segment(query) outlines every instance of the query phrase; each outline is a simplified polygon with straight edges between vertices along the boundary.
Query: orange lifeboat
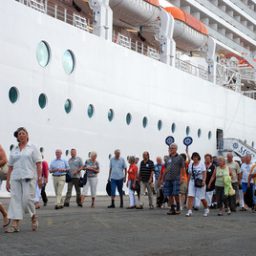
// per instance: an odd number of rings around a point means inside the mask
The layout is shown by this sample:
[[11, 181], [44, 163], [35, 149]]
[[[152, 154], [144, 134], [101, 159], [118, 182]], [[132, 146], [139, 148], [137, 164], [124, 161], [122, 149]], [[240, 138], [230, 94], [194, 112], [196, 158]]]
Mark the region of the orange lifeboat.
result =
[[208, 31], [205, 25], [200, 21], [191, 15], [180, 9], [176, 7], [167, 7], [165, 8], [164, 8], [175, 20], [174, 32], [173, 37], [176, 42], [177, 47], [183, 50], [187, 51], [191, 51], [199, 48], [206, 44], [208, 36]]

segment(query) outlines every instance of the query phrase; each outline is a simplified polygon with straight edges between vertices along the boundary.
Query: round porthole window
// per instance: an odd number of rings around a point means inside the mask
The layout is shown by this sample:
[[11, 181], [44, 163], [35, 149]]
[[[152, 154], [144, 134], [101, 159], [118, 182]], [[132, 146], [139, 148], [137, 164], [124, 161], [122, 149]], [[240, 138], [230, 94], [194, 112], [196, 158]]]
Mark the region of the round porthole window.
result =
[[18, 89], [15, 87], [11, 87], [9, 91], [9, 99], [11, 103], [15, 103], [18, 99], [19, 95]]
[[114, 113], [113, 109], [109, 109], [108, 114], [108, 120], [111, 122], [112, 121], [114, 117]]
[[202, 134], [201, 129], [198, 129], [197, 134], [199, 139], [201, 136], [201, 132]]
[[254, 149], [255, 144], [253, 140], [251, 145]]
[[94, 114], [94, 107], [91, 103], [88, 107], [87, 112], [89, 118], [93, 118], [92, 117]]
[[12, 151], [14, 147], [14, 146], [15, 145], [11, 144], [9, 149], [11, 150], [9, 151]]
[[68, 156], [69, 155], [69, 151], [68, 148], [65, 152], [65, 155]]
[[163, 125], [162, 120], [159, 120], [157, 124], [158, 130], [160, 131], [161, 130]]
[[174, 133], [176, 129], [176, 124], [174, 123], [172, 123], [171, 129], [172, 133]]
[[143, 117], [142, 124], [144, 129], [145, 128], [146, 128], [148, 124], [148, 118], [147, 117]]
[[38, 103], [41, 109], [45, 108], [47, 103], [47, 99], [46, 95], [42, 93], [43, 94], [40, 94], [38, 99]]
[[212, 132], [210, 130], [208, 133], [208, 139], [210, 140], [212, 137]]
[[74, 55], [71, 50], [66, 50], [63, 55], [63, 66], [64, 70], [66, 73], [67, 74], [71, 74], [73, 72], [75, 65], [75, 60]]
[[72, 109], [72, 101], [69, 99], [67, 99], [64, 105], [64, 108], [66, 113], [70, 113], [70, 112]]
[[40, 147], [39, 151], [40, 149], [40, 153], [43, 153], [44, 152], [44, 148], [42, 147]]
[[127, 125], [131, 125], [130, 124], [132, 120], [132, 117], [130, 113], [129, 112], [126, 116], [126, 121]]
[[38, 45], [36, 51], [36, 57], [38, 62], [40, 66], [44, 67], [48, 65], [50, 58], [50, 49], [48, 45], [45, 41], [41, 41]]
[[111, 159], [112, 157], [111, 153], [110, 155], [109, 153], [108, 158]]

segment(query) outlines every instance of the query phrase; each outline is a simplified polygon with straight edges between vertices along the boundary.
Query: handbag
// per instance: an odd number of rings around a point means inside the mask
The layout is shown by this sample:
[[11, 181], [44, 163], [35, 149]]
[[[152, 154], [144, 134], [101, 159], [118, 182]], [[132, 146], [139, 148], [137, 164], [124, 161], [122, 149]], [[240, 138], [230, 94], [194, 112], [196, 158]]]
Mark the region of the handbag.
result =
[[70, 171], [67, 171], [66, 174], [66, 183], [68, 183], [72, 181], [72, 177]]
[[106, 185], [106, 191], [109, 197], [110, 195], [111, 197], [111, 182], [109, 179]]
[[203, 180], [199, 178], [196, 178], [195, 173], [193, 167], [193, 163], [192, 166], [192, 175], [194, 180], [194, 184], [196, 188], [202, 188], [203, 186]]
[[139, 195], [140, 191], [140, 185], [139, 181], [136, 181], [135, 186], [134, 188], [131, 183], [131, 190], [136, 191]]
[[5, 180], [7, 179], [8, 167], [7, 163], [1, 167], [0, 170], [0, 180], [4, 181]]
[[87, 183], [87, 172], [85, 172], [82, 178], [81, 176], [79, 179], [79, 187], [82, 187], [86, 185]]

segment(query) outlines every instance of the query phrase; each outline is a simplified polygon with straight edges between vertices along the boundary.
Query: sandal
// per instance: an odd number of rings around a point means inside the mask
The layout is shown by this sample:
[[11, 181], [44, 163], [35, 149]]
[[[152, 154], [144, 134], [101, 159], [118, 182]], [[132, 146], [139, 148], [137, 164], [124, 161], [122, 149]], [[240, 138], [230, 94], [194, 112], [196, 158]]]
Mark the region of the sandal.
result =
[[37, 216], [35, 215], [33, 215], [31, 219], [32, 221], [32, 231], [37, 231], [39, 225]]
[[3, 225], [4, 232], [6, 232], [7, 231], [9, 226], [11, 222], [11, 221], [9, 218], [7, 223]]
[[18, 226], [17, 227], [13, 226], [9, 227], [8, 229], [8, 226], [5, 230], [5, 233], [15, 233], [20, 232], [20, 230]]

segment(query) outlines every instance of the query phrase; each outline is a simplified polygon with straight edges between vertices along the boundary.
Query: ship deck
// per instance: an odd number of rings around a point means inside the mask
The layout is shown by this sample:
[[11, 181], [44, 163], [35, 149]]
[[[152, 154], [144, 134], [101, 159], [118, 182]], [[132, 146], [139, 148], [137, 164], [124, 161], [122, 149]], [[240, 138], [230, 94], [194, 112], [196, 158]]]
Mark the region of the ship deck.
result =
[[[166, 209], [143, 210], [107, 209], [109, 199], [105, 197], [99, 197], [97, 200], [97, 208], [93, 209], [89, 208], [89, 202], [82, 208], [77, 207], [74, 202], [67, 208], [58, 211], [54, 210], [53, 199], [50, 199], [50, 203], [46, 206], [37, 211], [40, 219], [40, 228], [36, 233], [30, 230], [30, 221], [27, 215], [24, 221], [20, 233], [8, 234], [1, 234], [0, 239], [0, 251], [1, 256], [7, 256], [17, 255], [22, 256], [57, 255], [169, 255], [197, 255], [240, 255], [254, 255], [256, 247], [255, 239], [256, 221], [256, 215], [249, 212], [239, 212], [235, 213], [230, 216], [218, 217], [216, 210], [211, 211], [210, 215], [206, 218], [202, 217], [202, 212], [196, 212], [192, 218], [185, 218], [185, 211], [179, 216], [166, 216]], [[8, 204], [8, 199], [3, 199], [4, 204]], [[128, 198], [126, 198], [126, 206], [128, 203]]]

